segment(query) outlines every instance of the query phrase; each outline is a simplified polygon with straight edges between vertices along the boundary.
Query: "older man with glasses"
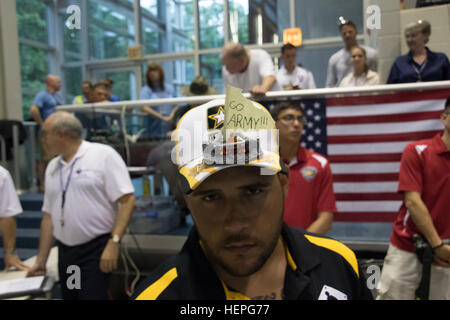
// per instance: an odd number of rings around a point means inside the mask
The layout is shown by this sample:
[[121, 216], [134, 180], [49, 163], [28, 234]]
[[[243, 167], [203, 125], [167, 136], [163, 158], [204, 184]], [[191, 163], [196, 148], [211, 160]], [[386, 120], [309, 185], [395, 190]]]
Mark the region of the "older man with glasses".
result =
[[305, 121], [303, 109], [300, 105], [287, 102], [281, 102], [274, 107], [271, 111], [272, 116], [276, 122], [276, 126], [279, 131], [280, 155], [285, 163], [289, 166], [289, 192], [285, 202], [285, 212], [284, 221], [289, 225], [296, 226], [311, 232], [321, 234], [325, 234], [331, 229], [333, 217], [333, 213], [337, 211], [335, 197], [333, 192], [331, 168], [328, 161], [324, 156], [309, 150], [301, 146], [300, 141]]

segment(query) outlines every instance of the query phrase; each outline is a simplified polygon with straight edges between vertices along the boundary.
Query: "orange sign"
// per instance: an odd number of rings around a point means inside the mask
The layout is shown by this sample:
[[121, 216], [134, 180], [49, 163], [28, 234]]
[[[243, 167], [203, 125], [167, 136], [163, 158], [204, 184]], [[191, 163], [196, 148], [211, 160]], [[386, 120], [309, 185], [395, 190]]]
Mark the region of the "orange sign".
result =
[[301, 28], [290, 28], [288, 29], [284, 29], [283, 34], [283, 43], [285, 44], [289, 43], [297, 47], [301, 45], [302, 43], [302, 33]]
[[129, 46], [128, 49], [128, 59], [132, 60], [141, 59], [142, 57], [142, 46], [140, 45], [136, 45], [138, 46]]

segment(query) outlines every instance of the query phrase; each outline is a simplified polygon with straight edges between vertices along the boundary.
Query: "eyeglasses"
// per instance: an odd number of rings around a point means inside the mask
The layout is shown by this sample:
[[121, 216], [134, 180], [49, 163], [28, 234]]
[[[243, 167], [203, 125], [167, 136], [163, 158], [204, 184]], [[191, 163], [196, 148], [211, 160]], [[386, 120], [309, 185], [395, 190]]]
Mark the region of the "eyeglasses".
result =
[[297, 116], [297, 117], [293, 115], [286, 115], [282, 117], [279, 119], [288, 124], [292, 124], [296, 119], [300, 124], [304, 124], [306, 123], [306, 119], [302, 116]]

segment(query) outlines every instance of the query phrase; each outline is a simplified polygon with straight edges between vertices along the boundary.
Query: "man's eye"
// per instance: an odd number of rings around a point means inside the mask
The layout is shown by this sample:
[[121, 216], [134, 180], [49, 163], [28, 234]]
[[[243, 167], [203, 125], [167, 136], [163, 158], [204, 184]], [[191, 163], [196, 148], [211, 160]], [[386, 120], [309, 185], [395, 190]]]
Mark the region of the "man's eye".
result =
[[250, 195], [258, 195], [264, 192], [264, 189], [260, 188], [248, 188], [246, 191], [247, 194]]
[[216, 194], [208, 194], [210, 195], [206, 195], [201, 199], [206, 202], [210, 202], [215, 201], [219, 199], [219, 196]]

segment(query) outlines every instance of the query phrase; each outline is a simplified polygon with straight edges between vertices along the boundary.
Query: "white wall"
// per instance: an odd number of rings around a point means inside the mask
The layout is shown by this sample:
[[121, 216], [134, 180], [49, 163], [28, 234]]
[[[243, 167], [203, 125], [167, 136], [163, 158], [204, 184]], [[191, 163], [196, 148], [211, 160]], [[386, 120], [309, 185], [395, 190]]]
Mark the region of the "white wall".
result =
[[366, 42], [370, 45], [377, 49], [378, 55], [378, 71], [382, 83], [385, 83], [392, 65], [396, 58], [400, 55], [401, 49], [400, 44], [401, 40], [400, 29], [400, 1], [386, 0], [364, 0], [364, 9], [371, 5], [376, 5], [380, 7], [381, 11], [381, 29], [377, 30], [370, 30], [370, 36], [366, 36]]
[[438, 6], [434, 6], [414, 9], [402, 10], [400, 16], [400, 21], [402, 33], [401, 52], [403, 54], [407, 53], [408, 49], [404, 40], [403, 31], [405, 27], [408, 23], [415, 22], [421, 19], [428, 20], [431, 24], [431, 34], [429, 42], [427, 45], [432, 51], [443, 52], [450, 58], [450, 5], [440, 5]]
[[1, 0], [0, 3], [0, 119], [22, 120], [22, 98], [20, 73], [18, 37], [17, 34], [17, 24], [15, 0]]

